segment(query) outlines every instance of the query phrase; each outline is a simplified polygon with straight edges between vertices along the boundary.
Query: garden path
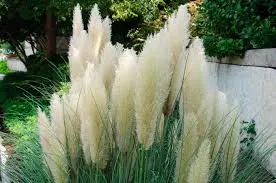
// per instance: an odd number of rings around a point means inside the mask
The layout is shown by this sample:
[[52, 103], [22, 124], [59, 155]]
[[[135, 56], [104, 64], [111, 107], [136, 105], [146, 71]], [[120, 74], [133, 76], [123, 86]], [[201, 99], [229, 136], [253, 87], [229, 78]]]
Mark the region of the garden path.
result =
[[4, 80], [3, 79], [5, 75], [4, 74], [0, 74], [0, 80]]
[[7, 160], [8, 156], [7, 150], [2, 144], [3, 139], [0, 136], [0, 161], [1, 165], [0, 167], [2, 167], [1, 170], [1, 179], [0, 183], [10, 183], [10, 181], [6, 174], [5, 175], [5, 170], [3, 168]]

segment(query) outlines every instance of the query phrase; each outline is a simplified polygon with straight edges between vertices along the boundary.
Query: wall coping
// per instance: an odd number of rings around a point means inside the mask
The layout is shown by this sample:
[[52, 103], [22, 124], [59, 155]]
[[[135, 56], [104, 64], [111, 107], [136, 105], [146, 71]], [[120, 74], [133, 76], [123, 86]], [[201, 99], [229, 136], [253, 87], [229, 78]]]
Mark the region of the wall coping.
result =
[[207, 55], [207, 61], [209, 62], [213, 62], [225, 64], [231, 64], [245, 66], [252, 66], [261, 67], [272, 68], [276, 68], [276, 48], [270, 48], [266, 49], [258, 49], [250, 50], [246, 51], [246, 52], [243, 58], [239, 57], [227, 57], [220, 59], [219, 59], [215, 57], [208, 57]]

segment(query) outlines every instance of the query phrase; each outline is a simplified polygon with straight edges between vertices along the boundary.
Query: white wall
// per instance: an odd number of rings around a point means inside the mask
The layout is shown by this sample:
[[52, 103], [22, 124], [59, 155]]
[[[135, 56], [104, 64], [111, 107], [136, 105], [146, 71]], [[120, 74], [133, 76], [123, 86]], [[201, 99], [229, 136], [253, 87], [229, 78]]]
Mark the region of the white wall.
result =
[[[241, 120], [245, 120], [249, 121], [252, 119], [254, 119], [256, 123], [257, 133], [265, 128], [270, 130], [276, 132], [276, 70], [271, 68], [265, 68], [267, 66], [265, 62], [264, 65], [259, 64], [267, 58], [276, 59], [276, 51], [271, 53], [275, 54], [275, 57], [270, 55], [268, 56], [264, 54], [264, 60], [260, 57], [258, 58], [259, 60], [258, 66], [251, 66], [231, 65], [231, 59], [227, 59], [229, 64], [225, 64], [215, 63], [213, 58], [208, 60], [212, 62], [207, 62], [209, 75], [215, 80], [219, 89], [220, 90], [227, 94], [230, 101], [234, 101], [232, 100], [236, 98], [241, 106]], [[276, 152], [271, 158], [267, 166], [276, 176]], [[276, 142], [276, 137], [269, 139], [275, 144]], [[252, 58], [256, 58], [249, 54], [244, 59]], [[249, 62], [248, 60], [245, 60], [245, 64]], [[272, 67], [270, 65], [267, 67]]]

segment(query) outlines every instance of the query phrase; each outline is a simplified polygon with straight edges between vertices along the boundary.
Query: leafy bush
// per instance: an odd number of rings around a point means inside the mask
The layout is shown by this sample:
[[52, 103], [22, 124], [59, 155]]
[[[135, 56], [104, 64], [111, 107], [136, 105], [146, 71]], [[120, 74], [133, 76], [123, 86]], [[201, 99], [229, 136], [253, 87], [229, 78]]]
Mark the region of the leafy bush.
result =
[[241, 141], [241, 148], [242, 150], [245, 149], [253, 143], [255, 139], [257, 134], [256, 131], [256, 124], [254, 120], [249, 121], [251, 122], [246, 121], [242, 121], [242, 125], [241, 132], [242, 137], [240, 143]]
[[9, 100], [5, 102], [3, 106], [4, 110], [5, 118], [5, 123], [11, 133], [17, 137], [21, 137], [27, 135], [31, 132], [34, 132], [34, 130], [36, 126], [35, 121], [36, 121], [35, 116], [35, 110], [32, 104], [26, 100], [22, 99], [12, 99], [14, 100]]
[[229, 56], [242, 56], [246, 50], [252, 49], [276, 47], [276, 1], [272, 0], [266, 0], [262, 1], [258, 0], [245, 1], [241, 0], [232, 1], [222, 0], [205, 0], [200, 8], [197, 20], [196, 35], [203, 37], [206, 54], [210, 56], [216, 56], [220, 57]]
[[11, 72], [12, 71], [8, 68], [7, 63], [6, 61], [0, 61], [0, 74], [7, 74]]
[[149, 35], [160, 30], [164, 24], [168, 17], [178, 6], [188, 1], [184, 0], [167, 1], [159, 0], [155, 0], [151, 1], [145, 0], [138, 1], [134, 0], [125, 0], [121, 1], [117, 0], [112, 3], [111, 7], [112, 13], [112, 18], [114, 21], [112, 25], [112, 42], [119, 42], [123, 44], [129, 48], [133, 48], [137, 51], [141, 51], [142, 46]]

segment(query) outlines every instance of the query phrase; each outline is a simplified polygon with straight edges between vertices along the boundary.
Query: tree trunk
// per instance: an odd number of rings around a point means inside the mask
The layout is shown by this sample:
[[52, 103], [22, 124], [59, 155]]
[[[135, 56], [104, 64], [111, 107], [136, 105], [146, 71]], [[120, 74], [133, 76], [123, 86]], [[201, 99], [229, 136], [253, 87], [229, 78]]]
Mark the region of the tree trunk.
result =
[[46, 13], [46, 37], [47, 41], [46, 48], [46, 52], [47, 56], [52, 56], [56, 54], [56, 18], [54, 14], [54, 10], [51, 8], [49, 8]]

